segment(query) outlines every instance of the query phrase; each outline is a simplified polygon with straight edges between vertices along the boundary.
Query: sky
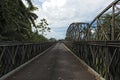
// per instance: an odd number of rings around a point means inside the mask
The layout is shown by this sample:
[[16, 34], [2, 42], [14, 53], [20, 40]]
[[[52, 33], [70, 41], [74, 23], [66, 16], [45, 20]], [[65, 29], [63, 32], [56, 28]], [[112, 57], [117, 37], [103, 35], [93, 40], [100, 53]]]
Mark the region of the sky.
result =
[[35, 12], [38, 16], [39, 17], [36, 21], [36, 23], [39, 23], [41, 19], [45, 18], [47, 21], [49, 25], [50, 26], [47, 26], [51, 28], [51, 32], [46, 32], [46, 35], [44, 35], [48, 38], [64, 39], [66, 35], [66, 31], [70, 24], [74, 22], [91, 22], [102, 10], [112, 2], [115, 0], [32, 0], [33, 4], [37, 7], [38, 7], [38, 11], [37, 9]]

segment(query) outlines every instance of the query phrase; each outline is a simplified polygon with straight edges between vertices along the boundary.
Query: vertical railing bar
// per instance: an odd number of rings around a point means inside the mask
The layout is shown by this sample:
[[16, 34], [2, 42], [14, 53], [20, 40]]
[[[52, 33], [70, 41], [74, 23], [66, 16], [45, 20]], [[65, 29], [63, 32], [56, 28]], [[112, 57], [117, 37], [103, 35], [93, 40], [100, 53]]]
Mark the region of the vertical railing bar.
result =
[[3, 56], [6, 49], [6, 48], [5, 46], [0, 56], [0, 63]]

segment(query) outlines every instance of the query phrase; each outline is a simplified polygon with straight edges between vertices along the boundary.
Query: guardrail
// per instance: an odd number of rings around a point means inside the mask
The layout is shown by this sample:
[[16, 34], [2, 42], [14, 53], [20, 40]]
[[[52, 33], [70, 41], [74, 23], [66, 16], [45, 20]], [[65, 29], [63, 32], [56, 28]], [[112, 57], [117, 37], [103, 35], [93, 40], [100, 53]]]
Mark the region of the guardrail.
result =
[[50, 46], [54, 44], [53, 42], [45, 42], [43, 43], [0, 43], [0, 77], [14, 69], [22, 64], [26, 62], [32, 58], [39, 54], [43, 51], [50, 47]]
[[65, 42], [67, 46], [71, 49], [72, 49], [73, 52], [84, 61], [91, 67], [101, 75], [107, 80], [119, 80], [120, 78], [120, 41], [81, 41], [79, 42]]

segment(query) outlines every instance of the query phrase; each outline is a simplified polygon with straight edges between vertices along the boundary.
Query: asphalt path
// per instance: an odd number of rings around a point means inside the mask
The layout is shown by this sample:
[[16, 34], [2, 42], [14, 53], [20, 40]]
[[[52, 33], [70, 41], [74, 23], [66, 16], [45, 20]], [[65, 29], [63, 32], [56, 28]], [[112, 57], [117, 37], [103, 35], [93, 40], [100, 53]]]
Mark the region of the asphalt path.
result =
[[44, 54], [40, 56], [36, 59], [22, 68], [18, 71], [13, 74], [4, 80], [96, 80], [94, 75], [92, 74], [82, 65], [78, 59], [65, 48], [63, 43], [57, 43], [53, 48], [49, 50]]

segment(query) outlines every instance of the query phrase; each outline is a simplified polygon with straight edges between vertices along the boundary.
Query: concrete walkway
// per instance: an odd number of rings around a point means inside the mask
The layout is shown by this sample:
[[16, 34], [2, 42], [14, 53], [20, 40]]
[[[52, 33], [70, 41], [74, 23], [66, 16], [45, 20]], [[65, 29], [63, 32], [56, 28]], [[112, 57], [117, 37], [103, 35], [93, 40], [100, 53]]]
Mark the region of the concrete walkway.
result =
[[67, 50], [64, 46], [65, 45], [61, 43], [57, 43], [53, 48], [49, 50], [44, 54], [40, 56], [36, 59], [22, 68], [18, 71], [13, 74], [5, 79], [6, 80], [96, 80], [94, 75], [93, 75], [84, 67], [83, 66], [77, 58]]

